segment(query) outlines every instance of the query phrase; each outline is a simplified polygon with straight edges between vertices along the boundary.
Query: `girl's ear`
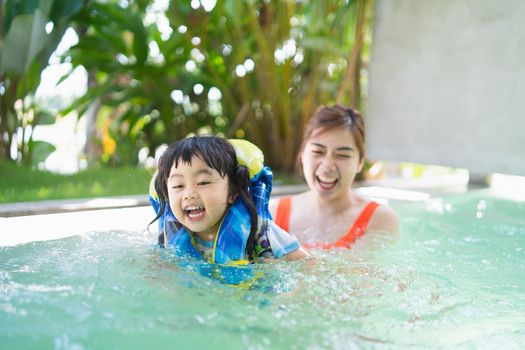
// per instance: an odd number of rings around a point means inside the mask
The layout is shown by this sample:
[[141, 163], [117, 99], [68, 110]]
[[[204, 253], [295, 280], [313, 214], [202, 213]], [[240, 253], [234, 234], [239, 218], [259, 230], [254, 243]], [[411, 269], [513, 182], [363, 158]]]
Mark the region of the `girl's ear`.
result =
[[232, 204], [234, 202], [238, 195], [238, 193], [233, 193], [233, 191], [230, 191], [229, 196], [228, 194], [227, 202], [228, 204]]

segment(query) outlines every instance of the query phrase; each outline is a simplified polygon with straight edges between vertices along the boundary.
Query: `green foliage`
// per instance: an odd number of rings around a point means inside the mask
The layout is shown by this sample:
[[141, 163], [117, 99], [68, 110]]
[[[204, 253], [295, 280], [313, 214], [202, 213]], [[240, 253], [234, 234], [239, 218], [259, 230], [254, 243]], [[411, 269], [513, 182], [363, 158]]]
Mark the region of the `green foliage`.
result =
[[32, 159], [35, 165], [41, 162], [44, 162], [51, 153], [55, 151], [55, 146], [49, 143], [42, 141], [37, 141], [31, 140], [28, 144], [29, 149], [30, 147], [30, 152], [32, 155]]
[[47, 19], [38, 8], [34, 13], [30, 15], [29, 14], [16, 16], [13, 20], [10, 28], [4, 40], [1, 60], [0, 73], [4, 73], [10, 71], [17, 74], [21, 74], [28, 69], [31, 63], [42, 49], [46, 42], [47, 35], [45, 31], [45, 27]]
[[[252, 1], [230, 0], [217, 3], [211, 11], [203, 8], [193, 9], [188, 1], [171, 1], [168, 9], [155, 12], [148, 1], [110, 2], [92, 1], [74, 17], [80, 39], [64, 59], [71, 60], [74, 66], [85, 66], [91, 78], [87, 95], [77, 100], [66, 112], [75, 109], [82, 113], [95, 101], [113, 109], [112, 113], [98, 116], [111, 120], [109, 133], [119, 145], [125, 139], [130, 143], [116, 152], [135, 152], [145, 145], [152, 152], [160, 145], [203, 131], [233, 137], [247, 138], [259, 145], [265, 153], [268, 164], [277, 169], [291, 170], [300, 144], [304, 125], [318, 105], [334, 103], [348, 69], [356, 34], [358, 12], [362, 14], [366, 0], [349, 1], [336, 0], [314, 1]], [[339, 102], [356, 102], [340, 93]], [[113, 158], [134, 161], [122, 153]], [[360, 70], [354, 67], [352, 71], [359, 75]], [[145, 20], [154, 16], [158, 21]]]
[[99, 125], [105, 124], [103, 119], [110, 120], [110, 130], [103, 132], [102, 139], [109, 135], [116, 141], [118, 154], [103, 154], [104, 161], [111, 160], [111, 164], [136, 164], [138, 150], [146, 144], [153, 149], [162, 143], [158, 130], [150, 121], [160, 115], [167, 116], [172, 115], [171, 104], [169, 94], [172, 89], [173, 72], [170, 66], [176, 67], [178, 63], [168, 62], [168, 66], [161, 66], [147, 61], [152, 34], [149, 28], [143, 25], [144, 6], [133, 2], [128, 8], [122, 8], [116, 3], [104, 3], [92, 2], [74, 18], [77, 24], [84, 29], [80, 34], [79, 43], [70, 50], [68, 58], [76, 66], [86, 67], [91, 77], [89, 92], [62, 113], [76, 110], [82, 115], [94, 101], [100, 101], [101, 105], [113, 108], [111, 113], [99, 114]]
[[61, 175], [45, 171], [41, 171], [29, 166], [18, 166], [14, 164], [0, 161], [0, 203], [55, 199], [83, 198], [90, 197], [141, 194], [147, 195], [152, 172], [145, 169], [133, 167], [103, 168], [96, 168], [85, 170], [73, 175]]
[[[7, 0], [4, 8], [0, 5], [0, 16], [2, 20], [3, 29], [0, 33], [0, 91], [0, 159], [12, 160], [11, 147], [15, 143], [17, 153], [13, 160], [22, 161], [27, 163], [31, 162], [33, 150], [37, 150], [41, 158], [45, 153], [42, 147], [33, 147], [32, 135], [35, 127], [41, 123], [48, 124], [52, 119], [34, 102], [34, 94], [40, 82], [40, 76], [43, 69], [47, 66], [50, 55], [56, 48], [69, 22], [69, 18], [83, 6], [83, 0], [70, 1], [60, 0], [39, 1]], [[46, 27], [49, 23], [53, 23], [53, 29], [46, 31]], [[21, 141], [15, 135], [22, 135]]]

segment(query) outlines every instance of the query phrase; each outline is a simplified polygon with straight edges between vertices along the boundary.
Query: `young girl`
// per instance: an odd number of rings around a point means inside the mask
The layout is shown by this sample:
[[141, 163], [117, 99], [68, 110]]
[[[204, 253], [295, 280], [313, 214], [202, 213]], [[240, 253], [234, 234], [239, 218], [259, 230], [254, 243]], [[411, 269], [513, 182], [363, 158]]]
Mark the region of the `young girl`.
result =
[[178, 255], [188, 255], [212, 263], [231, 265], [241, 265], [254, 262], [260, 258], [285, 258], [291, 260], [300, 259], [308, 255], [300, 246], [297, 240], [278, 227], [269, 219], [268, 202], [271, 189], [272, 174], [269, 168], [263, 166], [261, 151], [251, 143], [241, 140], [227, 140], [212, 136], [187, 138], [170, 145], [160, 158], [157, 174], [154, 178], [154, 191], [150, 191], [150, 199], [156, 211], [160, 230], [159, 243], [173, 247]]
[[298, 159], [298, 163], [309, 187], [308, 191], [294, 196], [272, 200], [270, 209], [276, 223], [282, 228], [297, 237], [302, 245], [308, 248], [348, 248], [364, 235], [373, 232], [386, 232], [396, 235], [398, 228], [398, 220], [395, 211], [387, 205], [381, 205], [353, 191], [352, 186], [355, 177], [362, 169], [365, 158], [365, 130], [363, 118], [358, 111], [335, 105], [319, 108], [312, 117], [306, 127]]

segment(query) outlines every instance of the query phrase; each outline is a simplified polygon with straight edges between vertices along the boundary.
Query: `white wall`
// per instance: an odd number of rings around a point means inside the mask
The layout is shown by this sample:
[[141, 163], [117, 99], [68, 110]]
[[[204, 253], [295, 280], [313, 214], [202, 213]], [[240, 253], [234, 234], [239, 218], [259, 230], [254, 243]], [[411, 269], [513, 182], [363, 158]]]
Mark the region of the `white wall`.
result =
[[376, 0], [372, 55], [369, 77], [369, 94], [366, 113], [368, 158], [462, 167], [477, 173], [498, 172], [525, 176], [525, 1], [521, 0], [394, 0]]

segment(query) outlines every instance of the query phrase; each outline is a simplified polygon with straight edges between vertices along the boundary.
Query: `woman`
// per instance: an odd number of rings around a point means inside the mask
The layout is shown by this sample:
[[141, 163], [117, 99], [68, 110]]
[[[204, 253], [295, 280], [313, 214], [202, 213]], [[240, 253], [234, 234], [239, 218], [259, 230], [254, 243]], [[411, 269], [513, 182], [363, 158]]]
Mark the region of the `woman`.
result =
[[309, 188], [307, 192], [290, 197], [275, 199], [270, 202], [270, 211], [276, 224], [297, 237], [302, 246], [309, 248], [322, 248], [327, 249], [343, 247], [348, 248], [359, 238], [369, 232], [382, 230], [396, 235], [398, 228], [397, 215], [393, 209], [384, 205], [380, 205], [353, 191], [351, 187], [356, 175], [361, 171], [365, 158], [365, 130], [362, 116], [355, 110], [345, 108], [339, 105], [319, 108], [307, 124], [298, 158], [298, 167], [302, 163], [302, 171]]

